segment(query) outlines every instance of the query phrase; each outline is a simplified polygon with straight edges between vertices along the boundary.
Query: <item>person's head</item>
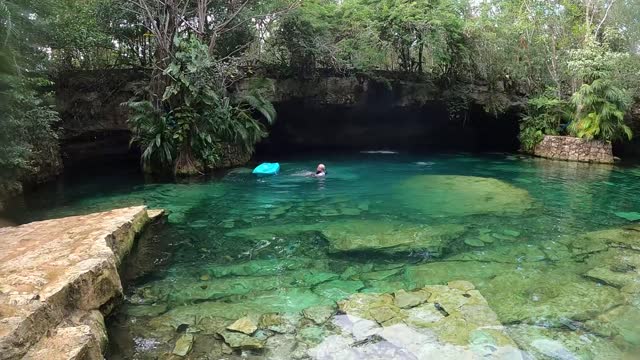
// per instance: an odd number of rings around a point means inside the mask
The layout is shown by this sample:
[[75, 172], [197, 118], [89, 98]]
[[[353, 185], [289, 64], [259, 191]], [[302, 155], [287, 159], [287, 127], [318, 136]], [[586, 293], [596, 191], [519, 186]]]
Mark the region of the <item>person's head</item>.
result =
[[319, 164], [317, 167], [316, 171], [319, 172], [326, 172], [326, 168], [324, 164]]

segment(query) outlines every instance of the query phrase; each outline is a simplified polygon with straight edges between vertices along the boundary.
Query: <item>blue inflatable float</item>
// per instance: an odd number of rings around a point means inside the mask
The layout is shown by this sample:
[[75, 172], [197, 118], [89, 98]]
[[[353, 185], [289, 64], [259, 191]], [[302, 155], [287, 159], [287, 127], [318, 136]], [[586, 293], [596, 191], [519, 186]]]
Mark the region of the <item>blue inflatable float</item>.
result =
[[279, 173], [280, 169], [280, 164], [278, 163], [262, 163], [255, 168], [252, 173], [259, 176], [275, 175]]

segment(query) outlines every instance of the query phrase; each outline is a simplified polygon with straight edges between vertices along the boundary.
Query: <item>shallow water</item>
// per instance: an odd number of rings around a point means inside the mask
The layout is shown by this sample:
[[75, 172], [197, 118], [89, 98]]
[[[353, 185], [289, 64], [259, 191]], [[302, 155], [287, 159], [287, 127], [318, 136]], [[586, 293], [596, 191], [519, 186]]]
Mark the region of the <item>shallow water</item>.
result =
[[[94, 211], [142, 203], [169, 210], [167, 225], [142, 242], [133, 259], [156, 266], [139, 266], [138, 277], [130, 282], [125, 303], [110, 321], [111, 358], [154, 358], [173, 349], [176, 340], [186, 331], [196, 334], [189, 358], [241, 357], [288, 358], [310, 354], [323, 358], [317, 350], [328, 336], [339, 332], [333, 323], [317, 325], [296, 319], [286, 340], [292, 344], [288, 349], [274, 340], [278, 332], [258, 330], [253, 338], [269, 338], [265, 350], [230, 353], [213, 329], [223, 327], [244, 315], [276, 313], [294, 316], [315, 305], [331, 306], [355, 293], [385, 293], [460, 280], [472, 281], [520, 349], [533, 358], [592, 359], [640, 358], [640, 240], [631, 245], [608, 241], [620, 235], [616, 232], [592, 233], [634, 224], [626, 218], [640, 211], [640, 169], [550, 161], [508, 154], [476, 155], [465, 154], [423, 155], [368, 153], [315, 158], [310, 156], [281, 163], [283, 171], [276, 177], [254, 178], [248, 169], [235, 169], [220, 179], [178, 184], [146, 183], [132, 176], [101, 178], [39, 193], [27, 210], [13, 215], [22, 221]], [[298, 176], [302, 171], [314, 169], [317, 162], [327, 163], [328, 177], [321, 179]]]

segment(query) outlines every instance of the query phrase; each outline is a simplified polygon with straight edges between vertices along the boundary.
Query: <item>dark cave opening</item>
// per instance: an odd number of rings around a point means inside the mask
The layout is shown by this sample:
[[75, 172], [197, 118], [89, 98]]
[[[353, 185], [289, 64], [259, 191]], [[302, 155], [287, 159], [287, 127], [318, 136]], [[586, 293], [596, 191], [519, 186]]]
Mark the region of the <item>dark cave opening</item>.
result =
[[431, 152], [448, 151], [487, 152], [494, 151], [513, 152], [519, 149], [518, 132], [519, 113], [509, 112], [496, 117], [485, 112], [482, 106], [472, 106], [464, 116], [450, 117], [447, 107], [441, 102], [434, 102], [419, 106], [389, 106], [381, 97], [363, 104], [351, 105], [325, 105], [309, 104], [302, 100], [277, 103], [278, 119], [271, 128], [269, 137], [257, 146], [257, 154], [279, 154], [291, 152], [358, 150], [390, 150], [427, 151]]

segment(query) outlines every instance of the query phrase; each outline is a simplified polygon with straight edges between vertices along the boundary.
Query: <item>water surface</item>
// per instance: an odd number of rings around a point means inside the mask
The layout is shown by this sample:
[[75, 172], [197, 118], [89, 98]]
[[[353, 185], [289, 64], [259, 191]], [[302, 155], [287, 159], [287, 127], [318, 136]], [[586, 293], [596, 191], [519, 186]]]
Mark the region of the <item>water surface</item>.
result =
[[[519, 347], [533, 358], [591, 359], [640, 357], [640, 274], [640, 240], [631, 246], [608, 241], [620, 232], [592, 232], [634, 225], [628, 218], [640, 211], [640, 169], [550, 161], [508, 154], [477, 155], [465, 154], [425, 155], [370, 153], [322, 157], [307, 156], [280, 162], [283, 172], [276, 177], [254, 178], [248, 169], [234, 169], [221, 178], [179, 183], [144, 183], [141, 178], [131, 175], [102, 177], [38, 193], [26, 210], [12, 214], [21, 221], [62, 216], [138, 204], [164, 208], [170, 213], [166, 225], [142, 242], [135, 255], [136, 277], [127, 287], [127, 300], [110, 321], [111, 358], [154, 358], [173, 349], [176, 339], [190, 329], [223, 327], [245, 315], [275, 313], [296, 317], [306, 308], [321, 305], [331, 306], [354, 293], [385, 293], [460, 280], [472, 281]], [[252, 356], [259, 358], [292, 358], [271, 340], [263, 351], [230, 352], [214, 331], [194, 330], [195, 338], [190, 358], [208, 358]], [[297, 319], [289, 337], [295, 356], [303, 356], [336, 331], [334, 324], [317, 325]], [[313, 170], [318, 162], [326, 163], [329, 175], [323, 179], [300, 176], [303, 171]], [[270, 337], [278, 333], [259, 330], [253, 337]]]

